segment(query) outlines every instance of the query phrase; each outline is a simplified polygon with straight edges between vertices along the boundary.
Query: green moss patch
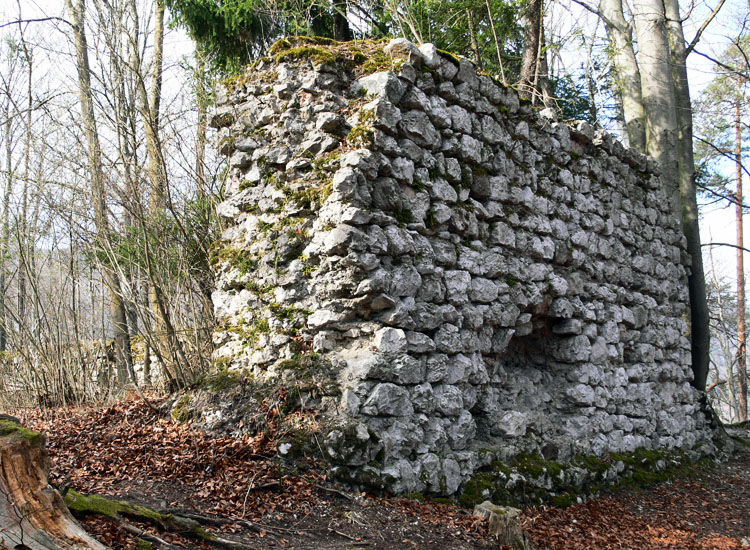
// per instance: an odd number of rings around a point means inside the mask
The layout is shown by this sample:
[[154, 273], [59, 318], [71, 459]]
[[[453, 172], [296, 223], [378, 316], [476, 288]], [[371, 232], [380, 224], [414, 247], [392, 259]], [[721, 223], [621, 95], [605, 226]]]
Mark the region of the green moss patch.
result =
[[[704, 458], [696, 464], [690, 462], [686, 454], [680, 451], [672, 452], [644, 449], [639, 449], [632, 453], [612, 453], [604, 457], [586, 456], [575, 456], [567, 465], [548, 460], [536, 453], [516, 455], [509, 463], [495, 462], [487, 469], [476, 474], [465, 485], [458, 501], [464, 506], [470, 507], [487, 500], [502, 505], [521, 507], [530, 505], [547, 504], [560, 507], [569, 506], [588, 496], [598, 494], [601, 489], [608, 487], [643, 487], [666, 481], [680, 475], [689, 473], [711, 462]], [[513, 473], [513, 482], [509, 483]]]
[[241, 372], [224, 367], [216, 370], [205, 378], [201, 386], [213, 392], [218, 393], [237, 386], [241, 382], [243, 377]]
[[221, 241], [215, 243], [210, 252], [210, 263], [215, 270], [222, 265], [228, 265], [238, 270], [242, 276], [254, 271], [259, 261], [246, 252], [237, 248], [232, 247]]
[[316, 64], [323, 65], [323, 64], [334, 65], [339, 58], [331, 51], [317, 46], [298, 46], [278, 53], [275, 57], [276, 62], [279, 63], [286, 61], [305, 60], [309, 60]]
[[10, 420], [0, 420], [0, 437], [4, 437], [12, 435], [16, 435], [21, 438], [29, 441], [33, 446], [42, 442], [42, 435], [26, 428], [15, 422]]
[[120, 516], [128, 516], [146, 520], [157, 525], [167, 528], [171, 525], [172, 516], [159, 513], [149, 508], [127, 502], [110, 499], [95, 495], [85, 495], [69, 489], [65, 496], [66, 504], [73, 514], [79, 517], [93, 514], [116, 518]]
[[185, 395], [173, 406], [171, 415], [174, 420], [179, 423], [183, 423], [188, 421], [193, 418], [194, 412], [190, 406], [191, 399], [189, 395]]
[[361, 146], [366, 147], [373, 143], [374, 135], [374, 131], [370, 126], [358, 125], [353, 127], [347, 135], [346, 138], [347, 143], [352, 146]]

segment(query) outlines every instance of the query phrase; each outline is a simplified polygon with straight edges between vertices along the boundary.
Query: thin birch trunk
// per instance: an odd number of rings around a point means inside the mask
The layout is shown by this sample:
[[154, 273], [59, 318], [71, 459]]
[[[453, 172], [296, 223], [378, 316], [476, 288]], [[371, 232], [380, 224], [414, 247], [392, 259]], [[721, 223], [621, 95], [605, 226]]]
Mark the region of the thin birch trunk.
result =
[[6, 314], [6, 307], [8, 307], [5, 301], [6, 287], [8, 283], [6, 279], [7, 275], [5, 262], [10, 242], [10, 227], [9, 223], [10, 197], [13, 187], [12, 144], [10, 107], [6, 110], [5, 131], [6, 178], [3, 198], [2, 215], [2, 234], [0, 237], [0, 351], [5, 351], [7, 348], [7, 334], [6, 323], [8, 318]]
[[501, 52], [501, 46], [498, 38], [494, 21], [493, 11], [492, 11], [490, 2], [489, 0], [485, 0], [489, 19], [492, 31], [495, 44], [497, 57], [500, 70], [501, 77], [503, 85], [506, 86], [508, 85], [506, 79], [503, 64]]
[[477, 39], [476, 32], [476, 24], [471, 9], [467, 9], [466, 13], [469, 33], [472, 50], [477, 68], [481, 70], [482, 68], [481, 56]]

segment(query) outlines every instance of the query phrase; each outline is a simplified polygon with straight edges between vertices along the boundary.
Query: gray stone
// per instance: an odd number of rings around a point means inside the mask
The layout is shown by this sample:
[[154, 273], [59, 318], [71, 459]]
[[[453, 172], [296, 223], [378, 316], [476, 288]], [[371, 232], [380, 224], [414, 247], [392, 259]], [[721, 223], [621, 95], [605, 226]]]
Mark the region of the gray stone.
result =
[[368, 95], [384, 98], [392, 103], [397, 104], [403, 96], [406, 90], [405, 84], [391, 71], [384, 71], [365, 76], [356, 81], [353, 87], [354, 91], [362, 90]]
[[411, 401], [415, 411], [427, 414], [431, 414], [435, 408], [435, 402], [432, 387], [430, 383], [424, 383], [413, 387], [411, 391]]
[[574, 403], [581, 406], [591, 406], [594, 402], [595, 396], [595, 392], [590, 386], [583, 384], [578, 384], [565, 391], [567, 397]]
[[347, 252], [349, 248], [357, 250], [364, 250], [366, 245], [367, 239], [365, 234], [355, 227], [344, 224], [342, 224], [331, 231], [327, 236], [324, 242], [325, 251], [331, 254], [341, 254]]
[[390, 41], [388, 45], [384, 48], [384, 52], [392, 57], [404, 58], [410, 64], [417, 68], [420, 68], [423, 58], [423, 54], [415, 44], [403, 38], [395, 38]]
[[470, 442], [475, 437], [476, 431], [476, 425], [472, 416], [468, 411], [464, 410], [455, 421], [451, 421], [446, 431], [450, 447], [454, 450], [461, 450], [466, 449]]
[[520, 437], [526, 434], [528, 422], [527, 414], [519, 411], [505, 411], [498, 419], [497, 424], [493, 428], [493, 433], [497, 433], [506, 437]]
[[385, 353], [398, 353], [407, 351], [408, 344], [406, 336], [403, 330], [389, 327], [385, 327], [376, 331], [373, 340], [373, 344], [378, 351]]
[[433, 387], [433, 393], [435, 401], [435, 411], [445, 416], [458, 416], [463, 410], [463, 395], [461, 391], [457, 386], [443, 384]]
[[460, 304], [468, 302], [468, 293], [471, 287], [472, 280], [471, 275], [466, 271], [453, 270], [449, 271], [446, 271], [444, 276], [448, 299], [455, 304]]
[[449, 323], [445, 323], [440, 326], [435, 335], [434, 339], [438, 350], [443, 352], [454, 353], [462, 350], [461, 341], [459, 328], [454, 325]]
[[560, 335], [580, 335], [582, 332], [582, 324], [581, 320], [577, 319], [563, 319], [563, 320], [554, 324], [552, 328], [553, 333]]
[[561, 339], [557, 344], [557, 349], [553, 352], [556, 358], [561, 361], [571, 363], [586, 361], [589, 359], [591, 352], [591, 345], [587, 337], [582, 335]]
[[417, 144], [428, 149], [434, 149], [439, 145], [440, 139], [440, 133], [435, 128], [428, 117], [424, 112], [416, 110], [411, 110], [404, 114], [400, 123], [399, 127], [403, 134]]
[[413, 408], [410, 401], [409, 393], [406, 389], [391, 383], [379, 383], [372, 391], [370, 395], [361, 408], [362, 413], [367, 415], [388, 416], [410, 416], [413, 412]]
[[490, 303], [496, 299], [498, 295], [498, 289], [495, 283], [491, 280], [479, 277], [471, 278], [471, 288], [469, 292], [470, 298], [473, 302]]
[[397, 125], [401, 118], [401, 110], [387, 100], [382, 98], [378, 98], [366, 104], [363, 108], [363, 113], [368, 111], [375, 116], [375, 126], [382, 129], [392, 134], [397, 134]]

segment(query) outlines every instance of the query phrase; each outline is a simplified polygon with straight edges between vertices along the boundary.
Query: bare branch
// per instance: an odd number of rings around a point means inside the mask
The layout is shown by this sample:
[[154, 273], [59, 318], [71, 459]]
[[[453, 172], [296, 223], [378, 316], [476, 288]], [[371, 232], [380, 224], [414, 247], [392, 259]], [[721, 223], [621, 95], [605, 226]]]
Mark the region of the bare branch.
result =
[[[735, 155], [729, 153], [721, 149], [709, 141], [699, 136], [694, 136], [695, 139], [707, 145], [711, 148], [715, 150], [719, 155], [729, 159], [733, 162], [737, 162], [736, 161]], [[742, 170], [746, 175], [750, 176], [750, 171], [742, 164]]]
[[49, 17], [29, 19], [20, 19], [0, 24], [0, 28], [16, 25], [22, 24], [42, 22], [53, 21], [57, 21], [65, 23], [70, 26], [73, 26], [70, 22], [63, 18], [54, 16]]
[[713, 20], [723, 6], [726, 0], [720, 0], [719, 4], [717, 5], [698, 30], [695, 36], [686, 49], [686, 56], [688, 56], [693, 50], [699, 41], [703, 33], [708, 26]]
[[713, 247], [722, 246], [729, 247], [741, 250], [746, 252], [750, 252], [750, 249], [743, 247], [730, 243], [722, 243], [711, 242], [707, 243], [703, 243], [702, 242], [701, 247], [707, 246], [705, 247]]

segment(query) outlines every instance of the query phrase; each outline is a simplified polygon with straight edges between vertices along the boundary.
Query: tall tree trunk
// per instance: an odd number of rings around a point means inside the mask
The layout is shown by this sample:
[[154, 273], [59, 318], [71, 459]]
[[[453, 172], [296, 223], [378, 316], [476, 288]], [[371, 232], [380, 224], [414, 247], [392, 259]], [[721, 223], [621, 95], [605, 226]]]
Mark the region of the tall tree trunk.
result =
[[136, 69], [140, 73], [136, 75], [138, 80], [141, 111], [144, 122], [149, 162], [149, 177], [151, 184], [151, 210], [155, 213], [166, 208], [167, 195], [166, 191], [167, 181], [165, 165], [159, 131], [160, 127], [160, 111], [162, 80], [164, 17], [164, 5], [160, 0], [156, 0], [155, 12], [154, 51], [152, 62], [152, 85], [150, 99], [145, 84], [145, 76], [140, 71], [140, 65]]
[[204, 199], [208, 194], [208, 186], [205, 168], [205, 153], [208, 142], [207, 135], [207, 92], [205, 84], [205, 74], [206, 68], [204, 56], [196, 46], [195, 56], [196, 60], [196, 102], [198, 114], [198, 119], [196, 143], [196, 158], [195, 171], [199, 196]]
[[[109, 235], [110, 230], [107, 217], [106, 194], [101, 158], [101, 151], [93, 105], [90, 70], [85, 25], [85, 0], [65, 0], [66, 8], [70, 15], [76, 51], [78, 84], [84, 133], [87, 141], [87, 156], [89, 176], [91, 184], [91, 195], [94, 212], [96, 233], [95, 246], [110, 256]], [[128, 374], [132, 369], [132, 359], [126, 309], [123, 299], [116, 266], [103, 266], [105, 284], [108, 289], [117, 361], [118, 382], [122, 384], [126, 381]], [[111, 257], [109, 261], [114, 263], [116, 259]]]
[[[585, 66], [585, 77], [590, 100], [589, 107], [589, 115], [593, 125], [598, 121], [598, 114], [596, 102], [597, 88], [593, 75], [592, 61], [593, 59], [593, 50], [595, 39], [592, 37], [588, 44]], [[597, 23], [594, 32], [594, 36], [596, 36], [598, 29], [599, 20], [597, 18]]]
[[682, 226], [691, 260], [690, 273], [688, 281], [691, 317], [691, 350], [692, 368], [694, 376], [692, 385], [700, 391], [705, 391], [710, 364], [710, 326], [700, 234], [698, 208], [696, 195], [695, 170], [693, 151], [693, 133], [692, 110], [686, 65], [687, 54], [679, 9], [678, 0], [664, 0], [667, 30], [670, 47], [670, 56], [675, 99], [675, 117], [677, 125], [677, 141], [678, 179]]
[[507, 86], [507, 83], [504, 69], [503, 64], [501, 52], [501, 46], [498, 37], [494, 21], [493, 11], [489, 0], [485, 0], [486, 5], [488, 13], [488, 16], [492, 31], [496, 49], [496, 51], [502, 82], [504, 86]]
[[467, 9], [466, 12], [469, 33], [472, 50], [477, 68], [481, 70], [482, 68], [481, 56], [479, 47], [477, 39], [477, 35], [476, 24], [472, 13], [472, 9]]
[[[742, 423], [747, 420], [748, 407], [747, 398], [747, 365], [746, 348], [745, 303], [744, 253], [743, 208], [742, 156], [742, 135], [741, 102], [738, 95], [735, 110], [735, 131], [736, 135], [735, 150], [736, 182], [736, 225], [737, 263], [737, 323], [738, 339], [737, 364], [739, 383], [739, 419]], [[741, 84], [737, 87], [741, 89]]]
[[624, 17], [622, 0], [601, 0], [599, 9], [612, 45], [612, 60], [616, 75], [616, 91], [623, 109], [629, 145], [642, 152], [646, 152], [646, 119], [641, 88], [641, 76], [633, 46], [632, 29]]
[[[139, 70], [140, 65], [136, 67], [138, 71], [139, 95], [147, 140], [147, 152], [149, 160], [149, 176], [151, 191], [150, 211], [152, 216], [159, 216], [165, 213], [167, 206], [167, 180], [166, 167], [160, 137], [160, 110], [162, 79], [164, 18], [164, 6], [161, 0], [157, 0], [155, 6], [155, 20], [154, 53], [152, 63], [152, 85], [150, 99], [145, 84], [145, 77]], [[144, 226], [147, 275], [151, 284], [151, 301], [153, 305], [157, 336], [163, 336], [172, 356], [176, 358], [175, 378], [184, 385], [188, 384], [183, 369], [188, 363], [183, 348], [171, 319], [166, 297], [154, 262], [154, 252], [150, 246], [149, 228]], [[135, 3], [131, 1], [134, 17], [137, 17]]]
[[673, 212], [678, 220], [682, 219], [680, 189], [678, 177], [679, 171], [677, 140], [677, 126], [674, 85], [669, 55], [670, 49], [666, 29], [666, 19], [662, 0], [634, 0], [634, 14], [638, 47], [641, 61], [640, 68], [643, 103], [646, 115], [646, 152], [654, 158], [660, 166], [662, 183]]
[[5, 130], [5, 135], [6, 177], [4, 189], [2, 212], [2, 233], [0, 236], [0, 351], [5, 351], [7, 348], [7, 336], [6, 321], [9, 317], [5, 314], [7, 305], [5, 300], [7, 282], [6, 257], [9, 248], [10, 240], [9, 210], [10, 204], [10, 197], [13, 187], [12, 147], [10, 103], [6, 111]]
[[[535, 75], [534, 90], [539, 94], [542, 103], [544, 107], [554, 107], [554, 102], [553, 91], [551, 85], [549, 69], [546, 50], [546, 43], [543, 25], [543, 19], [540, 19], [540, 40], [536, 66], [537, 70]], [[536, 93], [531, 103], [536, 103]]]
[[347, 7], [347, 2], [338, 0], [333, 2], [333, 7], [334, 11], [333, 16], [334, 20], [333, 27], [333, 39], [341, 41], [347, 41], [352, 40], [353, 36], [349, 25], [346, 13]]
[[542, 24], [543, 0], [529, 0], [524, 15], [526, 22], [524, 33], [524, 44], [521, 63], [520, 79], [518, 83], [518, 87], [519, 95], [526, 99], [531, 99], [535, 93], [534, 84], [536, 80], [539, 69], [537, 62], [542, 40], [541, 32]]
[[21, 44], [27, 68], [27, 110], [25, 120], [24, 161], [23, 181], [20, 214], [16, 232], [16, 239], [19, 249], [19, 255], [17, 307], [19, 323], [24, 324], [26, 320], [27, 284], [29, 249], [28, 244], [30, 240], [28, 233], [28, 202], [30, 183], [31, 144], [32, 137], [33, 83], [33, 60], [23, 33], [21, 32]]

